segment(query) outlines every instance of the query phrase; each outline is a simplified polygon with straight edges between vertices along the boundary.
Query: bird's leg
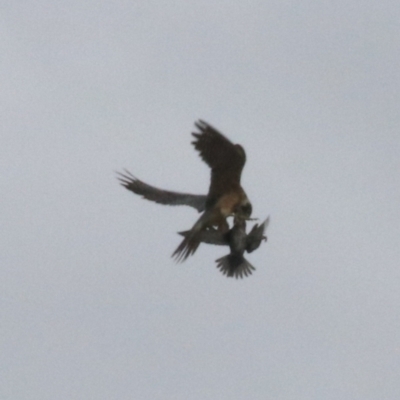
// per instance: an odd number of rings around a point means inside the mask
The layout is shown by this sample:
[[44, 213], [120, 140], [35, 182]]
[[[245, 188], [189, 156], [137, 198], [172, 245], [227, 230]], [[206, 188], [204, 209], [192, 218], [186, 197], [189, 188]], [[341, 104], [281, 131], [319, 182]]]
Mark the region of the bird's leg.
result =
[[218, 231], [223, 232], [221, 233], [225, 233], [230, 230], [228, 222], [227, 223], [226, 219], [221, 219], [218, 223], [217, 228], [218, 226]]
[[246, 217], [246, 221], [257, 221], [260, 219], [258, 218], [252, 218], [248, 217], [247, 219]]

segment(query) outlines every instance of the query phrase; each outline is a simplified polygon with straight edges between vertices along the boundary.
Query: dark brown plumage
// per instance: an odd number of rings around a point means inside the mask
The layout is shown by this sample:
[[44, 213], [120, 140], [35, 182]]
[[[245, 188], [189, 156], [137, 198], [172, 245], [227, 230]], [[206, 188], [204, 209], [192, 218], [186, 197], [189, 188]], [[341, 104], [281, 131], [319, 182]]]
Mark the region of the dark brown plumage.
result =
[[218, 131], [210, 125], [200, 119], [195, 125], [201, 131], [192, 135], [196, 138], [192, 143], [197, 151], [199, 151], [201, 157], [211, 169], [211, 182], [205, 204], [205, 210], [188, 234], [183, 240], [173, 254], [177, 261], [183, 261], [197, 250], [200, 243], [200, 232], [210, 227], [217, 227], [220, 231], [225, 232], [229, 230], [229, 226], [226, 220], [228, 216], [239, 216], [245, 219], [250, 217], [252, 210], [251, 204], [240, 183], [241, 174], [246, 160], [245, 152], [242, 146], [234, 144]]

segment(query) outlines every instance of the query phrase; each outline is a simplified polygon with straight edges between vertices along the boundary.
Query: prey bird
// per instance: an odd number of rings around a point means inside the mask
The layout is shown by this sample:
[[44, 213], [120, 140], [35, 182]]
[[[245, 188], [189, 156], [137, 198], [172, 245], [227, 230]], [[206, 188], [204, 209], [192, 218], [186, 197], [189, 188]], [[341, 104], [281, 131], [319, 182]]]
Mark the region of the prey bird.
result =
[[[261, 225], [255, 224], [249, 233], [250, 234], [246, 234], [246, 221], [239, 217], [234, 219], [234, 226], [227, 232], [222, 232], [212, 229], [202, 231], [199, 235], [199, 240], [204, 243], [218, 245], [230, 246], [230, 254], [216, 260], [217, 268], [225, 275], [229, 277], [242, 278], [251, 274], [256, 269], [245, 259], [243, 255], [245, 251], [251, 253], [259, 247], [262, 241], [267, 239], [264, 233], [269, 223], [269, 216]], [[186, 238], [190, 231], [185, 231], [178, 233]]]

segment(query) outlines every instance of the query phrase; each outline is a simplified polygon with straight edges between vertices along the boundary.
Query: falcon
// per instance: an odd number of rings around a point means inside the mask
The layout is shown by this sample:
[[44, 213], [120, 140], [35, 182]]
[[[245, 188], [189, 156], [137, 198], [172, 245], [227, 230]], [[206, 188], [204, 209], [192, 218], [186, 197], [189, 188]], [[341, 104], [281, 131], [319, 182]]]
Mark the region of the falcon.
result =
[[119, 173], [119, 179], [122, 185], [131, 191], [142, 196], [146, 199], [162, 204], [171, 205], [188, 205], [203, 213], [200, 217], [172, 255], [179, 261], [183, 261], [196, 251], [201, 241], [201, 233], [216, 226], [219, 232], [225, 233], [230, 230], [226, 219], [231, 215], [245, 220], [251, 218], [252, 206], [240, 183], [241, 174], [246, 160], [245, 152], [242, 146], [233, 143], [218, 131], [206, 122], [200, 120], [194, 124], [200, 132], [191, 133], [195, 139], [192, 143], [202, 159], [211, 169], [211, 180], [208, 195], [198, 195], [169, 191], [156, 188], [143, 182], [125, 170], [125, 174]]
[[184, 261], [189, 256], [195, 253], [201, 241], [200, 238], [201, 232], [207, 229], [215, 227], [222, 232], [226, 232], [230, 229], [227, 220], [228, 216], [234, 216], [246, 219], [250, 218], [252, 211], [252, 206], [247, 196], [240, 183], [241, 174], [246, 161], [246, 155], [242, 146], [238, 144], [234, 144], [217, 130], [210, 125], [200, 119], [195, 125], [199, 129], [200, 133], [192, 133], [195, 139], [192, 143], [202, 159], [211, 169], [211, 180], [208, 194], [205, 203], [205, 208], [203, 213], [193, 226], [189, 233], [183, 240], [172, 255], [178, 261]]

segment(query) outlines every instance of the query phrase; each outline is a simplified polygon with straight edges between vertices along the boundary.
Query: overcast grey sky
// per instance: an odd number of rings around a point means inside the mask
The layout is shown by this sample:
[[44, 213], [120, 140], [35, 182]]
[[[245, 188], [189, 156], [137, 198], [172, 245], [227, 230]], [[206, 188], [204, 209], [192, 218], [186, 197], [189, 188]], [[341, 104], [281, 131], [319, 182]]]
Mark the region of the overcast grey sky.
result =
[[[157, 0], [77, 1], [2, 1], [0, 7], [1, 194], [0, 289], [0, 398], [7, 400], [103, 399], [202, 400], [396, 400], [400, 398], [400, 3], [394, 0], [284, 1], [161, 1]], [[181, 240], [176, 232], [190, 228], [199, 215], [187, 207], [166, 207], [148, 202], [119, 187], [114, 172], [126, 168], [148, 183], [165, 188], [196, 193], [207, 193], [210, 172], [190, 144], [194, 121], [200, 117], [246, 148], [247, 161], [241, 181], [253, 204], [253, 216], [263, 219], [270, 214], [269, 241], [247, 257], [257, 269], [251, 277], [239, 281], [226, 278], [215, 268], [215, 259], [227, 253], [227, 249], [204, 245], [183, 264], [177, 264], [169, 257]]]

